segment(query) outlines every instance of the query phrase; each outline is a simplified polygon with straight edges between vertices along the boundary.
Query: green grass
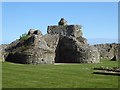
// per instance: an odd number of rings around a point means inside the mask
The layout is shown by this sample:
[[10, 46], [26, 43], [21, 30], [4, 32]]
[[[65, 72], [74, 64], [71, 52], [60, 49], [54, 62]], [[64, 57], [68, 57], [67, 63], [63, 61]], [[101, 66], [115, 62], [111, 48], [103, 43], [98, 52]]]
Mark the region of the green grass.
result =
[[93, 74], [93, 71], [95, 71], [90, 68], [95, 67], [103, 66], [110, 67], [114, 67], [118, 65], [118, 62], [116, 61], [110, 61], [106, 60], [101, 63], [97, 64], [78, 64], [60, 65], [27, 65], [15, 64], [7, 62], [3, 63], [2, 67], [3, 73], [2, 77], [3, 81], [2, 82], [3, 88], [117, 88], [118, 86], [118, 76], [107, 75], [103, 75]]

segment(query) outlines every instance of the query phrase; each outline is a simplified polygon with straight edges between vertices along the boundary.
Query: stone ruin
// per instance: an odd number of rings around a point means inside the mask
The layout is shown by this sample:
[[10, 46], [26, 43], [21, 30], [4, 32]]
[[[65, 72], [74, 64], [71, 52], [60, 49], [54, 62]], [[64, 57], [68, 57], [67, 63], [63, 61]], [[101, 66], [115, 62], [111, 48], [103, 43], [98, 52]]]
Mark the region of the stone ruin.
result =
[[120, 44], [117, 44], [113, 43], [111, 44], [100, 44], [94, 45], [97, 49], [98, 47], [98, 51], [100, 55], [100, 59], [109, 59], [113, 61], [114, 60], [120, 60], [120, 52], [119, 54], [120, 48]]
[[91, 46], [87, 43], [87, 39], [82, 36], [82, 27], [79, 25], [67, 25], [67, 21], [63, 18], [61, 18], [61, 19], [58, 24], [59, 25], [49, 26], [48, 26], [47, 30], [47, 34], [45, 35], [42, 34], [41, 31], [33, 29], [31, 29], [29, 30], [27, 35], [29, 39], [23, 40], [20, 39], [15, 41], [10, 44], [4, 49], [4, 53], [5, 61], [8, 61], [16, 63], [29, 64], [45, 64], [64, 63], [98, 63], [100, 60], [100, 52], [97, 46]]

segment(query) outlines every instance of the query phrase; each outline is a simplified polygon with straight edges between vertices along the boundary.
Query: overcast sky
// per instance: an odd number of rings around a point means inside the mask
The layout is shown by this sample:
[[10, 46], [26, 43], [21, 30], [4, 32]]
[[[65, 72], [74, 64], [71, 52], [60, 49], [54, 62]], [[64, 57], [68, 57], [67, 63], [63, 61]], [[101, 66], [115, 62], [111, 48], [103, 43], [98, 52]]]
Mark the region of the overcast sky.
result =
[[64, 17], [68, 22], [68, 24], [76, 24], [84, 26], [82, 31], [84, 37], [88, 39], [88, 43], [92, 44], [103, 43], [110, 43], [117, 42], [118, 34], [118, 3], [116, 2], [74, 2], [76, 3], [70, 2], [62, 2], [64, 3], [57, 2], [59, 3], [51, 2], [47, 3], [46, 1], [45, 3], [39, 2], [34, 2], [36, 3], [30, 2], [20, 2], [16, 3], [12, 2], [3, 2], [2, 7], [2, 33], [3, 39], [2, 43], [9, 43], [19, 38], [20, 35], [28, 31], [30, 28], [42, 30], [40, 31], [44, 34], [48, 33], [47, 32], [47, 26], [50, 25], [57, 25], [57, 24], [61, 17]]

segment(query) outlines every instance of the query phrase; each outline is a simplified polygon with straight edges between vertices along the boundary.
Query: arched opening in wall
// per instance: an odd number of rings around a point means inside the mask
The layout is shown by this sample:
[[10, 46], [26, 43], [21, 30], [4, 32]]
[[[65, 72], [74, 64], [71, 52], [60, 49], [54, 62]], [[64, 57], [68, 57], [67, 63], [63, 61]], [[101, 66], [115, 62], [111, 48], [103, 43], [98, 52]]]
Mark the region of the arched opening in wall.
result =
[[15, 54], [11, 53], [6, 57], [5, 61], [16, 63], [27, 64], [27, 58], [26, 60], [27, 56], [26, 55], [19, 53], [13, 53]]
[[73, 41], [73, 40], [67, 37], [64, 37], [60, 38], [60, 39], [57, 46], [55, 53], [56, 53], [55, 59], [55, 63], [79, 63], [79, 61], [78, 61], [76, 56], [77, 54], [74, 42]]

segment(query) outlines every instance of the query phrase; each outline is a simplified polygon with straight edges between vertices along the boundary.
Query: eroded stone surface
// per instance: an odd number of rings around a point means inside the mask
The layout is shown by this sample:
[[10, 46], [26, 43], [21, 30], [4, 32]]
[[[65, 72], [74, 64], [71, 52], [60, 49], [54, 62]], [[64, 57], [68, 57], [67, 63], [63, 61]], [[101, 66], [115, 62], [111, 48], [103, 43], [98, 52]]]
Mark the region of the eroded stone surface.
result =
[[79, 42], [76, 38], [72, 37], [61, 36], [59, 41], [58, 44], [57, 48], [56, 49], [56, 56], [55, 60], [56, 58], [55, 62], [60, 63], [98, 63], [99, 61], [99, 56], [98, 49], [92, 46], [90, 46], [86, 44], [85, 45]]
[[118, 60], [120, 59], [120, 53], [119, 55], [120, 49], [120, 44], [116, 44], [115, 43], [111, 44], [98, 44], [93, 46], [97, 47], [100, 54], [100, 59], [105, 59]]

